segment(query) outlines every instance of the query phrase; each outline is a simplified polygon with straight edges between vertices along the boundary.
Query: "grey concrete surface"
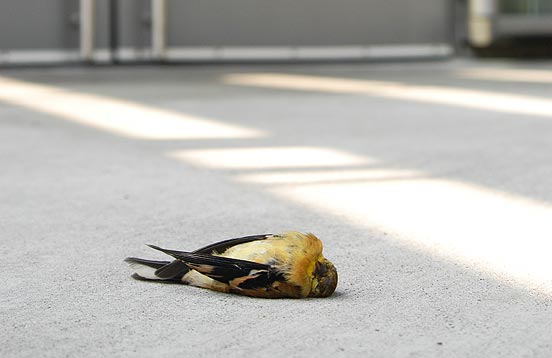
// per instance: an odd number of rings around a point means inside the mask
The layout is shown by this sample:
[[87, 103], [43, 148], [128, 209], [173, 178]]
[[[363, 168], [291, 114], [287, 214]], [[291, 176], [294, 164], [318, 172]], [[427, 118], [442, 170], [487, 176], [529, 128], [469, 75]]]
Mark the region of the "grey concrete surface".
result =
[[[431, 178], [474, 186], [548, 206], [552, 205], [552, 122], [550, 117], [383, 97], [376, 95], [249, 87], [222, 83], [221, 77], [230, 73], [270, 72], [383, 81], [413, 85], [487, 91], [545, 99], [552, 95], [552, 84], [541, 75], [534, 81], [476, 79], [457, 76], [457, 72], [478, 67], [552, 72], [552, 63], [456, 62], [279, 66], [66, 68], [3, 70], [0, 76], [61, 88], [72, 93], [94, 94], [166, 110], [214, 119], [220, 122], [263, 131], [267, 135], [255, 138], [145, 140], [115, 134], [5, 100], [0, 100], [0, 224], [2, 268], [0, 275], [0, 356], [5, 357], [207, 357], [211, 356], [244, 357], [552, 357], [552, 302], [549, 292], [461, 261], [403, 241], [399, 234], [353, 221], [346, 214], [276, 194], [264, 186], [237, 180], [237, 175], [271, 173], [265, 169], [240, 170], [208, 166], [167, 156], [168, 152], [183, 150], [303, 146], [328, 148], [360, 157], [374, 158], [388, 169], [421, 171]], [[337, 265], [341, 280], [334, 296], [326, 299], [290, 300], [263, 300], [216, 293], [191, 287], [133, 281], [123, 259], [127, 256], [162, 257], [142, 244], [152, 243], [171, 248], [192, 249], [227, 237], [286, 230], [314, 231], [324, 242], [326, 256]], [[294, 168], [280, 168], [282, 173], [293, 172]], [[474, 235], [483, 227], [472, 227]], [[440, 208], [445, 212], [456, 204]]]

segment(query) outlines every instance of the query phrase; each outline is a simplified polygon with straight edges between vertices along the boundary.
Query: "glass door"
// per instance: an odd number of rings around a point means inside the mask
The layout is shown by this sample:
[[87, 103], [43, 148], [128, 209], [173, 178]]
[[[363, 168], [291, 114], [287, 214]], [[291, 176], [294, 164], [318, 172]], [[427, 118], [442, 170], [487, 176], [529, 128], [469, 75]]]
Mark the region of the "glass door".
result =
[[499, 0], [499, 7], [500, 13], [505, 14], [527, 15], [552, 14], [552, 0]]

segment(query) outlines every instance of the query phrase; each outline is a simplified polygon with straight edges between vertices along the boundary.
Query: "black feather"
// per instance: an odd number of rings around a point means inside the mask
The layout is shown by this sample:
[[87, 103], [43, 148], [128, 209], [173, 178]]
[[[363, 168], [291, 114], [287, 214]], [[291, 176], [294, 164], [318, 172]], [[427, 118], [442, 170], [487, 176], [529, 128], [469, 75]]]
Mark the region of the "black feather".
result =
[[164, 261], [150, 260], [133, 257], [126, 257], [124, 261], [128, 263], [137, 263], [145, 265], [153, 268], [158, 269], [170, 263], [170, 261]]
[[136, 273], [135, 273], [131, 275], [132, 278], [139, 281], [146, 281], [159, 283], [168, 284], [183, 284], [181, 283], [183, 282], [178, 279], [174, 279], [164, 280], [166, 279], [160, 280], [156, 280], [148, 279], [144, 278]]
[[[262, 281], [266, 283], [270, 280], [273, 282], [278, 275], [270, 265], [263, 264], [250, 261], [224, 257], [200, 253], [195, 253], [166, 249], [153, 245], [148, 246], [165, 253], [175, 258], [195, 270], [220, 282], [227, 283], [237, 278], [250, 276], [259, 277], [264, 274], [265, 278], [259, 278], [259, 283]], [[252, 270], [255, 273], [251, 274]]]
[[186, 274], [190, 269], [185, 263], [179, 260], [175, 260], [170, 263], [160, 268], [155, 271], [155, 275], [162, 279], [180, 278]]
[[278, 280], [283, 281], [284, 279], [284, 275], [278, 272], [270, 271], [264, 271], [258, 273], [238, 284], [238, 287], [242, 289], [255, 289], [261, 287], [269, 287], [273, 283]]
[[196, 253], [174, 250], [166, 249], [153, 245], [148, 245], [149, 247], [165, 253], [173, 257], [186, 263], [198, 265], [209, 265], [230, 268], [236, 268], [246, 270], [263, 270], [270, 269], [269, 265], [249, 261], [212, 255], [208, 254]]
[[271, 234], [263, 234], [261, 235], [255, 235], [229, 239], [214, 243], [193, 251], [193, 253], [199, 253], [210, 254], [214, 252], [221, 254], [229, 248], [238, 245], [249, 242], [267, 239], [269, 237], [274, 236]]
[[222, 253], [231, 247], [245, 243], [265, 239], [272, 236], [272, 234], [262, 234], [229, 239], [214, 243], [190, 252], [186, 252], [173, 250], [164, 249], [154, 245], [148, 245], [149, 247], [163, 252], [177, 259], [171, 262], [165, 261], [157, 261], [134, 258], [129, 258], [125, 261], [129, 260], [147, 265], [156, 269], [155, 275], [164, 280], [171, 279], [181, 279], [190, 269], [186, 262], [193, 266], [202, 265], [209, 265], [211, 268], [211, 273], [201, 272], [224, 283], [241, 276], [248, 275], [251, 270], [270, 270], [270, 266], [242, 260], [223, 258], [216, 256], [212, 256], [213, 253]]
[[[157, 270], [161, 269], [166, 266], [172, 263], [169, 261], [163, 261], [151, 260], [133, 257], [127, 257], [124, 261], [128, 263], [136, 263], [144, 265], [152, 268]], [[157, 282], [172, 283], [182, 283], [179, 279], [183, 276], [175, 276], [173, 277], [159, 277], [159, 280], [153, 280]], [[135, 272], [132, 276], [134, 279], [144, 281], [152, 281], [153, 279], [145, 278], [136, 273]], [[185, 266], [182, 262], [181, 264]]]

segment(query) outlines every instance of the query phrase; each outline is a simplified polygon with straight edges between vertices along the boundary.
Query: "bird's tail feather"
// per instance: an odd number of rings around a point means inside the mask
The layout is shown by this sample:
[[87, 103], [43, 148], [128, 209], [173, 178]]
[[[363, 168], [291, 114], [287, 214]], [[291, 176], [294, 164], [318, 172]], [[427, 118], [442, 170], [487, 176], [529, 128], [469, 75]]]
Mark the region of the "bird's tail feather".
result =
[[190, 270], [188, 266], [183, 262], [179, 260], [175, 260], [168, 264], [163, 266], [155, 271], [155, 274], [158, 278], [166, 280], [169, 279], [180, 279]]
[[139, 278], [151, 280], [162, 280], [165, 278], [161, 278], [154, 274], [157, 270], [169, 264], [169, 261], [160, 261], [150, 260], [132, 257], [127, 257], [124, 261], [128, 263], [131, 268], [135, 271], [136, 278]]

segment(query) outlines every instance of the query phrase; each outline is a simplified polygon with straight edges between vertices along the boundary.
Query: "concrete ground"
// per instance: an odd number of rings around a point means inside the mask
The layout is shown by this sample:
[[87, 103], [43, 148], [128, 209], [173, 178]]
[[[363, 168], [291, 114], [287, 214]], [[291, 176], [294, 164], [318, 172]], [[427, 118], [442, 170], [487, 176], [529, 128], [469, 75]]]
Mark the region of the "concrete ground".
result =
[[[0, 355], [4, 357], [95, 357], [99, 356], [228, 357], [552, 357], [552, 244], [552, 62], [486, 62], [452, 61], [448, 62], [330, 65], [196, 66], [13, 69], [0, 71], [0, 228], [1, 236]], [[126, 256], [164, 257], [143, 245], [149, 243], [182, 250], [193, 249], [224, 238], [285, 230], [313, 231], [325, 242], [325, 254], [338, 268], [340, 280], [336, 293], [329, 299], [265, 300], [216, 293], [191, 287], [134, 281], [123, 260]]]

